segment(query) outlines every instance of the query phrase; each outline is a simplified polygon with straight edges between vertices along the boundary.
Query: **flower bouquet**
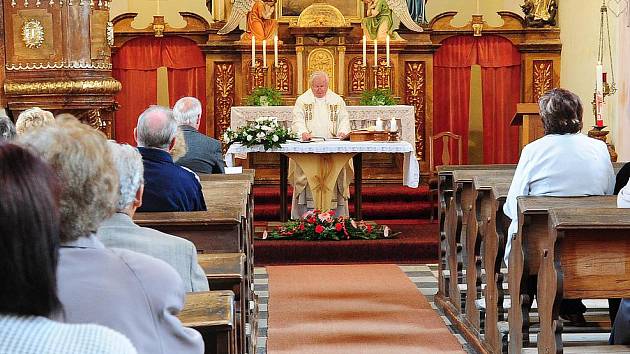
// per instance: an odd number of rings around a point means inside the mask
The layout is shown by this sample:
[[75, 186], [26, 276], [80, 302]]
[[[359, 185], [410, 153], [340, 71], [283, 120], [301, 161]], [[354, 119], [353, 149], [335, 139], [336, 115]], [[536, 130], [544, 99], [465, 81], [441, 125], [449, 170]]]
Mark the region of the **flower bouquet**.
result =
[[265, 150], [267, 150], [279, 147], [288, 140], [297, 138], [296, 135], [289, 130], [278, 124], [276, 117], [259, 117], [254, 122], [250, 122], [245, 126], [239, 128], [235, 131], [229, 128], [224, 132], [223, 137], [224, 142], [228, 145], [237, 142], [249, 147], [256, 145], [263, 145]]
[[397, 235], [391, 232], [390, 228], [386, 226], [373, 225], [362, 221], [356, 221], [352, 219], [341, 216], [336, 217], [333, 210], [322, 212], [318, 210], [308, 211], [300, 220], [292, 220], [285, 223], [268, 232], [264, 231], [262, 239], [290, 239], [313, 240], [339, 240], [362, 239], [369, 240], [387, 238], [391, 238]]

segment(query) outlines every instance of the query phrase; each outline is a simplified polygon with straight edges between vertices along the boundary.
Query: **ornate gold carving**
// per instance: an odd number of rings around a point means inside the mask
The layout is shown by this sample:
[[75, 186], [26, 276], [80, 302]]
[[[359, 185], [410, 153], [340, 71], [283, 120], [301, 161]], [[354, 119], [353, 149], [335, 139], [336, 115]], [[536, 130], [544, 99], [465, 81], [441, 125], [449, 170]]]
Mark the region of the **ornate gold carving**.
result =
[[110, 57], [111, 55], [108, 34], [109, 12], [105, 10], [93, 10], [89, 19], [90, 21], [90, 58], [93, 60], [99, 60], [107, 62], [110, 62]]
[[329, 82], [333, 83], [335, 82], [334, 71], [334, 57], [333, 53], [329, 50], [324, 48], [316, 48], [309, 53], [308, 58], [308, 68], [307, 70], [309, 78], [313, 72], [318, 71], [322, 71], [327, 73], [329, 77]]
[[99, 80], [74, 80], [56, 81], [24, 82], [4, 82], [4, 89], [5, 93], [10, 96], [19, 95], [48, 94], [111, 94], [115, 94], [120, 91], [122, 87], [120, 82], [112, 78]]
[[292, 77], [291, 64], [287, 58], [281, 57], [283, 58], [278, 58], [278, 67], [274, 68], [273, 75], [273, 84], [275, 88], [283, 94], [292, 94]]
[[553, 60], [533, 60], [533, 73], [532, 77], [533, 83], [533, 102], [538, 102], [539, 98], [547, 92], [553, 88]]
[[405, 100], [407, 104], [414, 106], [415, 110], [416, 142], [416, 153], [419, 159], [424, 159], [425, 153], [425, 137], [424, 133], [425, 129], [426, 99], [426, 81], [425, 77], [426, 63], [422, 61], [405, 62], [405, 80], [404, 84]]
[[44, 41], [44, 28], [42, 24], [39, 20], [33, 19], [27, 19], [22, 26], [22, 40], [27, 48], [37, 48], [41, 47]]
[[251, 66], [251, 61], [249, 61], [248, 66], [250, 71], [249, 78], [250, 84], [248, 88], [248, 93], [250, 93], [256, 88], [265, 86], [265, 74], [266, 70], [263, 66], [263, 61], [260, 59], [256, 59], [254, 67]]
[[106, 31], [106, 36], [107, 42], [110, 47], [114, 45], [114, 29], [113, 22], [109, 21], [107, 22]]
[[5, 66], [8, 72], [9, 71], [42, 70], [61, 69], [85, 69], [108, 70], [112, 70], [112, 64], [107, 62], [88, 63], [82, 62], [72, 62], [68, 63], [64, 62], [54, 62], [52, 63], [28, 63], [8, 64]]
[[215, 62], [214, 69], [214, 104], [215, 132], [216, 136], [223, 136], [224, 131], [230, 126], [230, 114], [231, 108], [234, 104], [235, 96], [235, 77], [234, 64], [231, 62]]
[[374, 86], [376, 88], [391, 88], [391, 82], [392, 70], [391, 61], [389, 64], [391, 65], [387, 66], [386, 57], [379, 57], [378, 62], [378, 67], [374, 69], [375, 73], [375, 77]]
[[313, 3], [302, 11], [297, 21], [297, 27], [342, 27], [347, 25], [344, 15], [342, 14], [340, 10], [333, 6], [325, 3]]
[[348, 93], [353, 94], [359, 94], [367, 89], [367, 72], [366, 67], [362, 66], [362, 57], [356, 57], [350, 61], [348, 75]]

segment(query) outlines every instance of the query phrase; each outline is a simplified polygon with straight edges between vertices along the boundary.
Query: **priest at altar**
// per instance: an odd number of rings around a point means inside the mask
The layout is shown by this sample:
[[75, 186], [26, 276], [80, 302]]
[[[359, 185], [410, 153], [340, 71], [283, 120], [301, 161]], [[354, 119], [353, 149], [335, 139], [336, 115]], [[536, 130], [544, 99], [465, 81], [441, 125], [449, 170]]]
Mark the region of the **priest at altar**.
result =
[[[335, 137], [343, 140], [348, 137], [351, 129], [349, 117], [344, 100], [340, 96], [328, 89], [329, 77], [325, 72], [314, 72], [310, 79], [310, 89], [297, 98], [293, 111], [292, 130], [303, 141], [309, 141], [313, 138], [320, 138], [329, 139]], [[308, 210], [314, 208], [313, 196], [302, 168], [292, 161], [289, 167], [289, 180], [294, 189], [292, 203], [291, 217], [295, 219], [300, 217]], [[335, 209], [337, 215], [348, 216], [349, 183], [353, 178], [352, 162], [350, 160], [341, 171], [337, 179], [336, 190], [333, 197], [331, 209]]]

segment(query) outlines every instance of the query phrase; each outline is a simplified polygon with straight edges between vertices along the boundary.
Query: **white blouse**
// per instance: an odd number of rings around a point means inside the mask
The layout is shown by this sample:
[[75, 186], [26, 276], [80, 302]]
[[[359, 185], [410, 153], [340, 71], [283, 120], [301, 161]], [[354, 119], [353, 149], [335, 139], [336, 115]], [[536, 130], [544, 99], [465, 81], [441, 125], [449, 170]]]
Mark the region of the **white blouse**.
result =
[[517, 197], [529, 195], [546, 196], [572, 196], [609, 195], [613, 193], [615, 177], [613, 168], [607, 148], [603, 142], [578, 133], [561, 135], [555, 134], [547, 135], [525, 146], [522, 152], [503, 208], [504, 212], [511, 220], [508, 232], [504, 259], [507, 265], [511, 248], [511, 236], [518, 232], [518, 222]]

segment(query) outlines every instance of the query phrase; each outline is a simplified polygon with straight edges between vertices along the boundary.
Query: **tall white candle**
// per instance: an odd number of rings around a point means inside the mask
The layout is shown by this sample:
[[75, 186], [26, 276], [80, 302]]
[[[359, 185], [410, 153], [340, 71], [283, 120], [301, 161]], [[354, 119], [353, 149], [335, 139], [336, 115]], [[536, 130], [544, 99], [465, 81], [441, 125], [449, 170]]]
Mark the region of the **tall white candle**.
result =
[[377, 67], [378, 67], [378, 54], [377, 45], [377, 41], [376, 38], [373, 42], [374, 50], [374, 66]]
[[267, 66], [267, 60], [266, 53], [267, 55], [266, 44], [266, 40], [263, 40], [262, 43], [262, 48], [263, 64], [263, 68], [266, 68]]
[[160, 13], [160, 0], [157, 0], [157, 14], [159, 17]]
[[367, 53], [367, 38], [364, 34], [362, 40], [362, 66], [365, 67], [366, 67], [367, 63], [367, 57], [366, 59]]
[[477, 0], [476, 3], [476, 14], [480, 14], [480, 0]]
[[390, 38], [388, 34], [386, 37], [386, 59], [387, 67], [391, 66], [390, 65]]
[[252, 35], [251, 48], [251, 54], [252, 60], [251, 65], [253, 69], [255, 66], [255, 46], [256, 42], [255, 37], [256, 36]]
[[278, 37], [276, 34], [274, 37], [274, 66], [276, 67], [280, 66], [278, 64]]

